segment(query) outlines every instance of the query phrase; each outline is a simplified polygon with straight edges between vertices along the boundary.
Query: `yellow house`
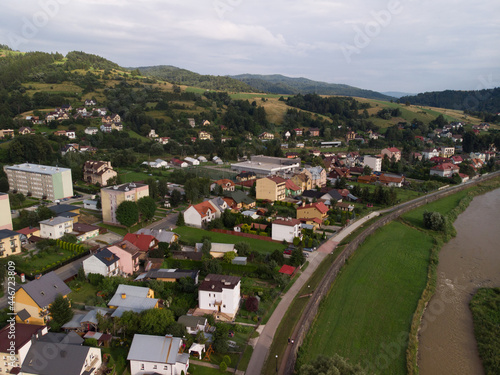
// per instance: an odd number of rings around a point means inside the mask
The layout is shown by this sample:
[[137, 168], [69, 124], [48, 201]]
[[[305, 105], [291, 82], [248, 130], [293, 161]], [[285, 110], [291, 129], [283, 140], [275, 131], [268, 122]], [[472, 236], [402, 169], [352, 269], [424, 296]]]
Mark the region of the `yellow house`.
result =
[[5, 193], [0, 193], [0, 229], [7, 229], [12, 230], [13, 228], [11, 212], [9, 197], [9, 195]]
[[154, 298], [154, 292], [151, 288], [133, 286], [120, 284], [117, 289], [114, 295], [108, 303], [108, 307], [116, 310], [110, 315], [113, 317], [119, 317], [126, 311], [142, 312], [142, 311], [159, 307], [159, 300]]
[[311, 190], [312, 188], [312, 180], [304, 173], [294, 175], [291, 179], [291, 181], [296, 185], [301, 188], [303, 192], [307, 190]]
[[280, 201], [285, 199], [286, 195], [286, 180], [280, 177], [275, 176], [271, 177], [267, 177], [260, 179], [256, 180], [256, 199], [265, 200], [276, 201]]
[[306, 204], [301, 207], [297, 208], [297, 219], [319, 219], [322, 221], [327, 215], [328, 211], [328, 207], [322, 202], [318, 202], [316, 203]]
[[21, 286], [17, 291], [15, 295], [15, 302], [14, 312], [16, 312], [16, 322], [29, 324], [44, 325], [47, 323], [49, 317], [48, 308], [54, 301], [59, 294], [65, 297], [72, 291], [53, 271], [40, 277]]
[[8, 229], [0, 229], [0, 259], [14, 254], [20, 254], [21, 250], [21, 242], [20, 237], [22, 236], [18, 233]]

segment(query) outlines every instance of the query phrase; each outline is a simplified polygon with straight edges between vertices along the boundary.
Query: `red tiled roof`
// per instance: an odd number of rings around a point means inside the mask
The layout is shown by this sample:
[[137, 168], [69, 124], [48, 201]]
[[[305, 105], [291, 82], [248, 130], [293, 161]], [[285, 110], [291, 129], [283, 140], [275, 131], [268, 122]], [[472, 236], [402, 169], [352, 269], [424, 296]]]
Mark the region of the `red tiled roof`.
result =
[[266, 178], [276, 183], [277, 184], [286, 183], [284, 182], [288, 181], [283, 178], [276, 176], [272, 176], [274, 177], [268, 177]]
[[298, 191], [302, 189], [299, 187], [290, 180], [286, 180], [286, 189], [292, 190], [294, 191]]
[[235, 185], [234, 182], [228, 179], [221, 179], [216, 181], [215, 180], [215, 184], [219, 185], [228, 186], [226, 185], [233, 186]]
[[297, 210], [300, 210], [313, 207], [317, 209], [320, 213], [324, 214], [328, 212], [328, 207], [322, 202], [315, 202], [317, 203], [312, 203], [307, 205], [301, 206], [303, 207], [298, 207]]
[[293, 275], [294, 271], [295, 273], [296, 268], [288, 265], [284, 265], [280, 268], [279, 273], [281, 273], [289, 275]]
[[431, 168], [431, 170], [443, 170], [441, 171], [450, 170], [459, 170], [459, 167], [453, 164], [449, 163], [443, 163], [441, 164], [440, 164]]
[[289, 219], [275, 219], [277, 220], [273, 221], [273, 224], [281, 225], [290, 226], [300, 225], [300, 220], [291, 218], [287, 218]]
[[203, 218], [207, 216], [208, 209], [209, 210], [213, 212], [216, 211], [215, 209], [209, 201], [205, 201], [195, 205], [192, 205], [200, 215]]
[[151, 235], [139, 234], [129, 233], [125, 235], [124, 240], [128, 241], [137, 247], [142, 251], [148, 251], [150, 248], [150, 243], [155, 240], [155, 237]]
[[26, 227], [19, 230], [17, 230], [17, 234], [18, 233], [26, 235], [31, 234], [37, 231], [39, 231], [39, 228], [35, 227], [31, 228], [30, 227]]

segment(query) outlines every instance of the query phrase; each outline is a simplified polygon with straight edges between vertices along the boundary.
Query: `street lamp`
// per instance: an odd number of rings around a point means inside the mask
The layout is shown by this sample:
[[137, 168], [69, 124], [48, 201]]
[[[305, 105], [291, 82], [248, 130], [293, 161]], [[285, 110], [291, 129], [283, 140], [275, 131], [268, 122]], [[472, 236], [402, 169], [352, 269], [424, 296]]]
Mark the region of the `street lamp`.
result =
[[276, 373], [278, 373], [278, 355], [276, 354], [275, 358], [276, 356]]

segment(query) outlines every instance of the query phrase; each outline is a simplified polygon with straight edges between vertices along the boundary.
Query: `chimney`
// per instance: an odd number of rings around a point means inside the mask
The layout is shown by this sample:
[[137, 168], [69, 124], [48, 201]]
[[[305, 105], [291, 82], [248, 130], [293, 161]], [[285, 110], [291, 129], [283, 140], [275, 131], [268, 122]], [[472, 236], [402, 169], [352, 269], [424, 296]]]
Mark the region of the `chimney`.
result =
[[126, 293], [122, 293], [121, 296], [122, 299], [126, 299]]

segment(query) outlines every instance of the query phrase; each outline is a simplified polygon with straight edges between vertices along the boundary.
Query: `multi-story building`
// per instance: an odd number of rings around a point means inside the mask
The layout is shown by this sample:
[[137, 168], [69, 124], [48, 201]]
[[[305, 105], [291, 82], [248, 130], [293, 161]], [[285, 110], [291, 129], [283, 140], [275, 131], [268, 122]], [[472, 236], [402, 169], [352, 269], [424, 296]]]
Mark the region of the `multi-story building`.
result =
[[282, 241], [284, 240], [290, 243], [297, 237], [301, 237], [301, 224], [300, 220], [296, 219], [288, 218], [283, 219], [276, 219], [272, 224], [272, 240]]
[[309, 179], [311, 179], [312, 187], [324, 187], [326, 184], [326, 170], [319, 166], [315, 167], [310, 168], [306, 168], [305, 167], [304, 172]]
[[6, 257], [10, 255], [16, 254], [20, 254], [21, 250], [21, 239], [20, 241], [21, 234], [8, 229], [0, 229], [0, 258]]
[[107, 186], [109, 179], [113, 178], [117, 176], [117, 172], [113, 170], [112, 166], [110, 161], [94, 161], [90, 160], [85, 162], [83, 169], [83, 177], [86, 182], [93, 184], [98, 184], [101, 186]]
[[45, 220], [39, 222], [40, 226], [40, 234], [41, 238], [57, 239], [73, 231], [73, 219], [70, 217], [66, 217], [58, 216], [53, 218]]
[[319, 219], [322, 221], [327, 215], [328, 211], [328, 207], [322, 202], [315, 202], [317, 203], [305, 204], [301, 207], [297, 208], [297, 219]]
[[275, 201], [280, 201], [286, 199], [286, 179], [276, 176], [259, 179], [256, 182], [256, 199]]
[[232, 320], [235, 316], [238, 310], [240, 301], [240, 282], [241, 278], [236, 276], [209, 274], [200, 285], [198, 289], [199, 308], [205, 310], [211, 310], [216, 312], [216, 319], [223, 320]]
[[13, 229], [11, 212], [10, 205], [9, 195], [5, 193], [0, 193], [0, 229], [7, 229], [11, 230]]
[[149, 187], [147, 184], [131, 183], [125, 183], [127, 184], [118, 185], [101, 189], [101, 201], [103, 220], [104, 223], [115, 224], [119, 224], [116, 218], [116, 210], [121, 203], [125, 201], [131, 201], [135, 202], [141, 198], [149, 195]]
[[382, 168], [382, 159], [379, 155], [373, 156], [367, 155], [365, 156], [364, 157], [364, 164], [365, 166], [369, 166], [373, 172], [380, 172]]
[[67, 168], [56, 167], [25, 163], [12, 166], [5, 166], [4, 170], [7, 175], [9, 184], [11, 190], [41, 199], [56, 200], [73, 196], [73, 186], [71, 174], [71, 169]]
[[401, 158], [401, 152], [398, 148], [394, 147], [391, 147], [389, 148], [382, 149], [381, 154], [383, 156], [387, 156], [390, 160], [393, 156], [396, 162], [398, 162]]

